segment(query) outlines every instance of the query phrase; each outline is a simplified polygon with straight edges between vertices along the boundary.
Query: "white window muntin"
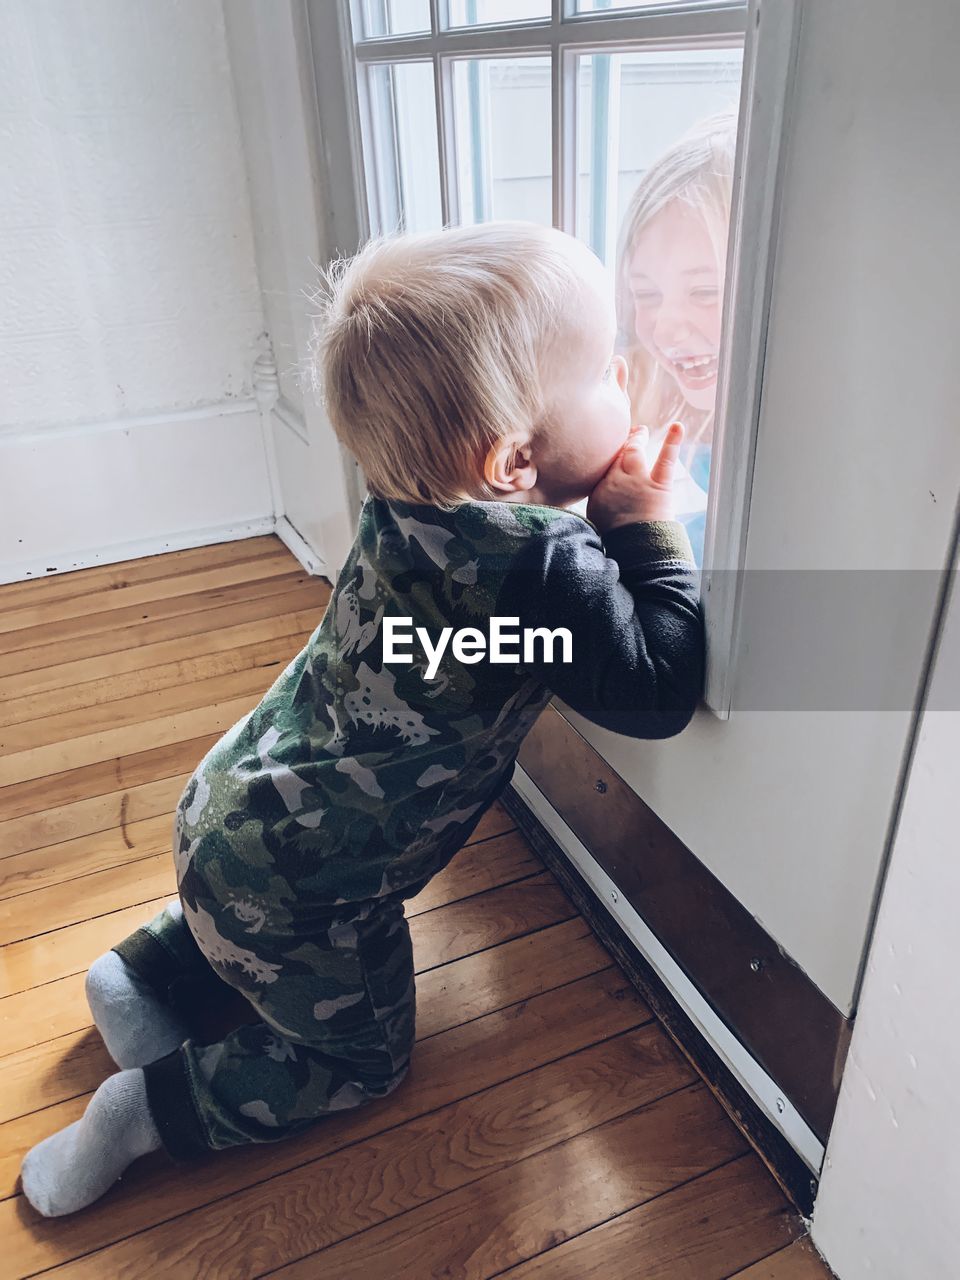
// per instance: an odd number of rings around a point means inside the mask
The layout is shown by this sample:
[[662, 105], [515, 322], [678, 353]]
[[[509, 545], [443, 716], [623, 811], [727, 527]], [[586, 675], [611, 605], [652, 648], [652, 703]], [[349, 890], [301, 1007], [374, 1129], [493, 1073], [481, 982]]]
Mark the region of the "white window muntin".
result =
[[[442, 215], [444, 224], [460, 222], [460, 206], [453, 105], [452, 61], [458, 58], [512, 57], [528, 55], [551, 56], [553, 86], [552, 137], [553, 224], [574, 235], [576, 231], [576, 100], [575, 59], [580, 53], [626, 51], [639, 48], [668, 50], [683, 47], [726, 47], [742, 43], [748, 22], [743, 0], [708, 0], [652, 6], [641, 11], [575, 14], [573, 0], [553, 0], [552, 18], [499, 25], [450, 28], [447, 0], [430, 0], [431, 33], [355, 40], [361, 113], [370, 120], [369, 91], [365, 68], [368, 64], [428, 60], [434, 64]], [[352, 0], [353, 31], [362, 32], [361, 0]]]
[[562, 26], [564, 40], [588, 41], [592, 39], [605, 45], [612, 41], [664, 37], [672, 39], [710, 35], [743, 35], [746, 29], [745, 0], [679, 0], [632, 9], [575, 13], [575, 0], [553, 0], [551, 16], [509, 22], [451, 26], [447, 0], [430, 0], [431, 30], [402, 35], [378, 35], [365, 38], [362, 11], [363, 0], [351, 0], [354, 39], [358, 50], [375, 50], [372, 56], [382, 58], [388, 45], [393, 49], [403, 44], [416, 49], [418, 57], [435, 46], [437, 38], [475, 52], [516, 47], [532, 34], [548, 33], [551, 40], [557, 28]]

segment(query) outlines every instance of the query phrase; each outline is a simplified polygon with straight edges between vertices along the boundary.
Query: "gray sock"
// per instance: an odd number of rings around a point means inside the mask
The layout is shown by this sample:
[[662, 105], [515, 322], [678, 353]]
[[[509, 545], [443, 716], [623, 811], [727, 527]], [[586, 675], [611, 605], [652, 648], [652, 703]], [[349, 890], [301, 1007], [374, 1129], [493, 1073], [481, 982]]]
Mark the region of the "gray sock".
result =
[[32, 1206], [44, 1216], [51, 1217], [73, 1213], [98, 1199], [120, 1176], [132, 1161], [160, 1147], [161, 1141], [148, 1107], [143, 1070], [139, 1068], [120, 1072], [110, 1077], [97, 1089], [81, 1119], [42, 1141], [30, 1150], [22, 1162], [21, 1177], [24, 1194]]
[[87, 999], [97, 1027], [112, 1058], [122, 1068], [142, 1066], [174, 1051], [188, 1038], [188, 1031], [150, 987], [145, 984], [116, 952], [110, 951], [98, 958], [87, 973], [85, 987]]

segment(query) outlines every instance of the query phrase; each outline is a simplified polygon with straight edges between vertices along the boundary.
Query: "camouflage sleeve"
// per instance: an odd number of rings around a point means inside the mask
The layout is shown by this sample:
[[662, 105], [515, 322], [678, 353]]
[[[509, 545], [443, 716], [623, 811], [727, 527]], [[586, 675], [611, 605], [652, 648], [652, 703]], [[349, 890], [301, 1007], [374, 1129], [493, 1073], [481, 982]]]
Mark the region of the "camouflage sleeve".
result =
[[563, 701], [593, 723], [633, 738], [667, 738], [680, 732], [691, 720], [704, 688], [705, 638], [699, 599], [699, 577], [685, 530], [678, 522], [638, 522], [611, 530], [603, 540], [590, 522], [572, 513], [552, 523], [521, 550], [503, 581], [494, 612], [499, 617], [518, 617], [520, 629], [567, 627], [572, 635], [572, 661], [560, 661], [560, 645], [554, 645], [553, 661], [546, 661], [543, 644], [537, 643], [532, 654], [523, 654], [523, 669], [534, 674]]

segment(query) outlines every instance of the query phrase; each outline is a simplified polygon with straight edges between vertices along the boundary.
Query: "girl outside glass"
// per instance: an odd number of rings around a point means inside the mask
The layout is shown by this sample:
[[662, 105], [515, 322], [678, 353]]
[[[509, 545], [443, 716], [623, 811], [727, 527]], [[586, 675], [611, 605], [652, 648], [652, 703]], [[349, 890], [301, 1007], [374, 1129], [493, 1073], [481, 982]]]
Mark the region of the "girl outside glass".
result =
[[633, 193], [622, 224], [616, 265], [617, 303], [621, 352], [627, 361], [632, 422], [649, 424], [649, 451], [654, 458], [672, 421], [681, 420], [686, 429], [680, 460], [683, 466], [674, 485], [677, 516], [686, 526], [698, 565], [702, 565], [705, 519], [714, 425], [726, 252], [737, 128], [737, 111], [733, 107], [702, 120], [650, 167]]

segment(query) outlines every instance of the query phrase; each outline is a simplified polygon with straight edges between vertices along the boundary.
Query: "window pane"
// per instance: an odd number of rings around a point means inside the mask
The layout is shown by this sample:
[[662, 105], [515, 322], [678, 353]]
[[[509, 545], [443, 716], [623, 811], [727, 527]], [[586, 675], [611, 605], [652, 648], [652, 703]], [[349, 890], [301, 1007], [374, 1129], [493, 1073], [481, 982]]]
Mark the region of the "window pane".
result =
[[430, 32], [430, 13], [429, 0], [358, 0], [362, 37], [367, 39], [380, 38], [393, 35], [403, 35]]
[[689, 7], [691, 5], [701, 3], [701, 0], [576, 0], [575, 13], [595, 13], [607, 10], [623, 11], [640, 10], [653, 7], [662, 8], [666, 5], [673, 9]]
[[552, 223], [550, 57], [527, 57], [507, 60], [482, 59], [458, 60], [453, 67], [453, 73], [460, 222], [468, 224], [494, 219], [518, 219]]
[[670, 422], [679, 418], [687, 429], [680, 459], [685, 466], [676, 486], [678, 517], [686, 524], [697, 560], [701, 564], [721, 337], [720, 326], [742, 59], [742, 49], [599, 53], [578, 59], [578, 159], [577, 232], [615, 274], [619, 323], [619, 349], [627, 361], [634, 422], [646, 422], [651, 430], [651, 462]]
[[551, 14], [551, 0], [449, 0], [450, 27], [512, 23], [537, 19], [549, 18]]
[[394, 230], [423, 231], [439, 229], [442, 223], [433, 67], [429, 61], [393, 64], [374, 64], [367, 67], [367, 110], [364, 121], [365, 166], [372, 230], [380, 233]]

